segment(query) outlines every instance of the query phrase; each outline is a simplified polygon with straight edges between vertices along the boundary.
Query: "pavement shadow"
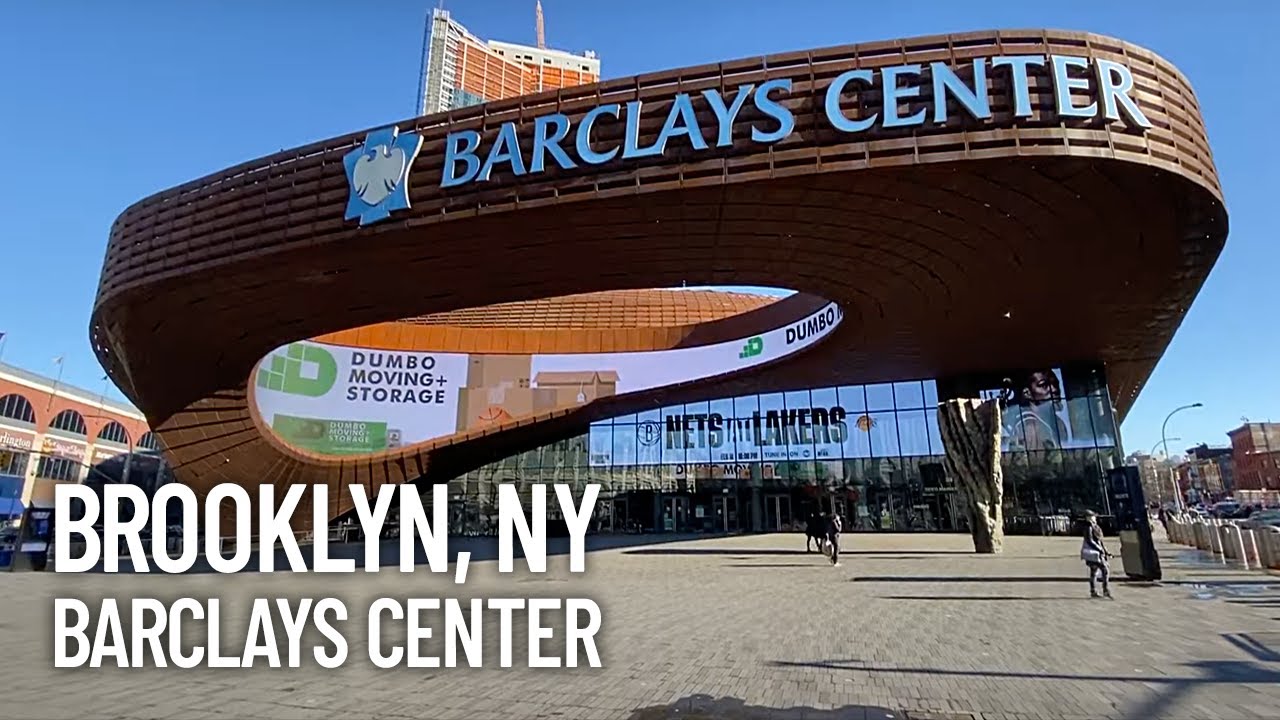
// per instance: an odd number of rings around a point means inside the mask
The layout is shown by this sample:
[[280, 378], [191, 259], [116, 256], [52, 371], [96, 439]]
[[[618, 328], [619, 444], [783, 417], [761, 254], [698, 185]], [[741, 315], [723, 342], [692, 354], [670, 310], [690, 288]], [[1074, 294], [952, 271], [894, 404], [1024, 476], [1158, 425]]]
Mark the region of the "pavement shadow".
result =
[[[910, 720], [911, 714], [882, 707], [850, 705], [832, 709], [819, 709], [808, 706], [799, 706], [784, 708], [750, 705], [741, 699], [726, 697], [717, 698], [703, 694], [694, 694], [665, 705], [648, 706], [634, 710], [627, 720], [753, 720]], [[918, 717], [942, 720], [947, 720], [947, 716], [932, 714], [922, 715]], [[962, 717], [969, 720], [973, 715], [955, 715], [957, 720]]]
[[955, 601], [1023, 601], [1028, 602], [1051, 601], [1055, 602], [1064, 601], [1089, 601], [1093, 599], [1085, 596], [988, 596], [972, 595], [968, 596], [952, 595], [890, 595], [888, 596], [880, 596], [880, 599], [891, 600]]
[[825, 560], [818, 561], [812, 562], [776, 563], [753, 563], [749, 562], [727, 563], [723, 567], [740, 568], [772, 569], [783, 568], [815, 568], [830, 567], [830, 562]]
[[[722, 535], [705, 533], [699, 534], [643, 535], [587, 535], [585, 539], [585, 551], [589, 553], [629, 547], [654, 545], [726, 537]], [[497, 536], [452, 536], [448, 537], [449, 563], [454, 564], [459, 552], [470, 552], [469, 562], [498, 560], [499, 545]], [[342, 543], [330, 542], [327, 554], [331, 559], [355, 559], [357, 569], [364, 566], [365, 541]], [[401, 548], [399, 539], [379, 540], [379, 564], [383, 567], [399, 565]], [[566, 555], [570, 553], [570, 540], [566, 537], [548, 537], [546, 551], [548, 557]], [[264, 550], [255, 548], [250, 554], [246, 567], [240, 572], [258, 572]], [[283, 549], [275, 549], [274, 554], [274, 568], [279, 572], [289, 572], [289, 561]], [[206, 574], [214, 572], [208, 563], [206, 556], [202, 553], [187, 574]], [[313, 567], [314, 547], [308, 544], [298, 547], [308, 569]], [[420, 543], [414, 543], [414, 565], [427, 564], [426, 554]], [[127, 560], [127, 554], [122, 554], [119, 573], [134, 573], [133, 564]], [[524, 558], [523, 548], [518, 540], [513, 547], [513, 556], [518, 559]], [[100, 563], [91, 572], [102, 572], [104, 566]]]
[[[960, 576], [951, 575], [945, 576], [899, 575], [887, 576], [863, 575], [850, 578], [850, 582], [873, 583], [965, 583], [1044, 583], [1087, 582], [1087, 575], [1083, 572], [1078, 575], [1042, 576], [994, 576], [982, 575]], [[1128, 587], [1158, 587], [1166, 585], [1223, 586], [1255, 584], [1248, 582], [1193, 582], [1187, 581], [1153, 582], [1149, 580], [1117, 576], [1113, 574], [1110, 579], [1111, 584], [1122, 584]]]
[[[981, 583], [1052, 583], [1075, 582], [1087, 583], [1087, 576], [1082, 575], [1064, 576], [989, 576], [985, 575], [965, 576], [916, 576], [912, 575], [894, 576], [854, 576], [849, 582], [870, 583], [960, 583], [964, 582]], [[1111, 582], [1118, 582], [1118, 578], [1112, 578]]]
[[[625, 551], [625, 554], [648, 555], [697, 556], [731, 555], [754, 556], [786, 556], [812, 554], [817, 555], [817, 551], [807, 551], [803, 548], [791, 549], [741, 549], [714, 547], [705, 548], [649, 548]], [[841, 547], [841, 556], [911, 556], [916, 557], [964, 555], [975, 555], [970, 551], [940, 550], [917, 551], [907, 550], [863, 550], [851, 549], [847, 550]]]
[[1257, 685], [1280, 685], [1280, 668], [1272, 667], [1272, 651], [1254, 640], [1239, 642], [1223, 637], [1255, 659], [1247, 661], [1225, 660], [1211, 660], [1183, 663], [1177, 666], [1197, 674], [1153, 676], [1148, 675], [1136, 676], [1051, 673], [1036, 673], [996, 670], [968, 670], [933, 668], [878, 667], [859, 661], [772, 661], [768, 664], [775, 667], [817, 668], [898, 675], [925, 675], [937, 677], [962, 677], [992, 680], [1007, 679], [1024, 679], [1028, 680], [1127, 683], [1142, 685], [1157, 691], [1148, 698], [1127, 709], [1122, 717], [1126, 720], [1148, 720], [1162, 715], [1198, 686], [1250, 684]]

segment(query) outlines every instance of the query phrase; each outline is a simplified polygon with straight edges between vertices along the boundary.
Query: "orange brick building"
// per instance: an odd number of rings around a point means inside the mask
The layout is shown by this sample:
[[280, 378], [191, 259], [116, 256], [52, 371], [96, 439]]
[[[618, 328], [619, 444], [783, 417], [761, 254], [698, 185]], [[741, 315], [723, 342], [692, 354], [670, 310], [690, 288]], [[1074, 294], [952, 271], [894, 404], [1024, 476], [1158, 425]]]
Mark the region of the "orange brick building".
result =
[[52, 503], [54, 487], [61, 482], [81, 482], [87, 477], [91, 466], [137, 449], [157, 449], [157, 443], [141, 413], [129, 405], [104, 398], [103, 394], [79, 388], [0, 362], [0, 515], [19, 511], [15, 503], [28, 504], [33, 500]]
[[[483, 40], [470, 32], [443, 9], [434, 9], [427, 23], [419, 90], [419, 112], [424, 115], [543, 91], [595, 82], [600, 79], [600, 62], [590, 50], [580, 55], [549, 48]], [[541, 19], [540, 4], [537, 17]]]

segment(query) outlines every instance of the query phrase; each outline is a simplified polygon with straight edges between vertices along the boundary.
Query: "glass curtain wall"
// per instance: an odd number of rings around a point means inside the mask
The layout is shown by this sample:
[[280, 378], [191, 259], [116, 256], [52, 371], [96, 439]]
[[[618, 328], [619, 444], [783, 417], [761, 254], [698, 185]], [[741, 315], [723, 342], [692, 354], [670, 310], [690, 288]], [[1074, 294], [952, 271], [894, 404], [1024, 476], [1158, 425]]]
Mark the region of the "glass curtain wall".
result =
[[[491, 463], [449, 482], [451, 532], [476, 536], [496, 533], [498, 485], [514, 483], [528, 501], [535, 483], [569, 483], [578, 495], [589, 482], [603, 486], [593, 522], [594, 532], [757, 532], [802, 530], [810, 513], [839, 512], [851, 531], [965, 531], [954, 481], [945, 473], [937, 415], [940, 384], [930, 380], [804, 389], [665, 406], [595, 422], [581, 434]], [[1007, 411], [1004, 453], [1006, 530], [1040, 532], [1042, 516], [1071, 515], [1089, 507], [1105, 514], [1104, 476], [1121, 459], [1105, 385], [1062, 388], [1059, 374], [1059, 395], [1047, 406], [1017, 398]], [[548, 493], [549, 531], [554, 534], [565, 531], [552, 494]]]

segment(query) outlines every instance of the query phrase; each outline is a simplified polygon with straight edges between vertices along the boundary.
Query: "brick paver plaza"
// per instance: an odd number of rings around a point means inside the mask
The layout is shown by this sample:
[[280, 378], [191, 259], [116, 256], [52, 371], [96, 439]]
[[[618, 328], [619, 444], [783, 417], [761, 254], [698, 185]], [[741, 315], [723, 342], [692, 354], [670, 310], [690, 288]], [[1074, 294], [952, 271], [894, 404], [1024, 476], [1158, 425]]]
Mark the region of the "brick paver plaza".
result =
[[[0, 717], [271, 718], [369, 717], [444, 720], [451, 718], [881, 718], [1280, 718], [1280, 577], [1192, 562], [1189, 552], [1162, 544], [1167, 582], [1157, 587], [1118, 583], [1115, 602], [1089, 600], [1075, 538], [1009, 538], [1003, 556], [975, 557], [965, 536], [849, 535], [844, 565], [832, 569], [818, 553], [805, 555], [803, 535], [769, 535], [699, 540], [592, 552], [585, 575], [569, 576], [567, 557], [553, 557], [548, 575], [497, 575], [494, 562], [473, 563], [466, 586], [426, 572], [343, 575], [125, 576], [20, 573], [0, 575], [3, 706]], [[113, 596], [223, 598], [226, 648], [242, 648], [251, 596], [341, 597], [355, 616], [346, 624], [350, 655], [343, 669], [323, 670], [307, 658], [301, 669], [52, 669], [52, 597]], [[362, 614], [372, 598], [381, 597], [591, 597], [602, 607], [605, 622], [598, 638], [603, 669], [497, 669], [496, 638], [486, 634], [486, 669], [377, 669], [368, 661]], [[524, 623], [517, 619], [516, 663], [525, 657]]]

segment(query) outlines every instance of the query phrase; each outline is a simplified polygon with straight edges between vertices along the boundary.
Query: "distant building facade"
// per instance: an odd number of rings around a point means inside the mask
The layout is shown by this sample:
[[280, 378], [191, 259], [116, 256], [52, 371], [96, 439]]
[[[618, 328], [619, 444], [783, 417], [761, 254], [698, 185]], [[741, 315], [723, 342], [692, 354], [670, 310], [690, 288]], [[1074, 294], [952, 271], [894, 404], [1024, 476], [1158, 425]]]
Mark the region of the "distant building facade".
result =
[[66, 482], [82, 482], [89, 478], [91, 467], [133, 451], [158, 449], [157, 441], [150, 431], [142, 413], [126, 404], [107, 399], [102, 394], [79, 388], [0, 362], [0, 517], [16, 515], [30, 502], [52, 503], [55, 485]]
[[1215, 501], [1231, 494], [1234, 490], [1233, 464], [1232, 459], [1233, 452], [1231, 448], [1212, 448], [1204, 443], [1187, 450], [1186, 459], [1177, 466], [1178, 485], [1182, 494], [1193, 502], [1202, 501]]
[[1173, 474], [1178, 463], [1177, 459], [1169, 459], [1162, 456], [1152, 455], [1142, 452], [1134, 452], [1126, 458], [1126, 464], [1138, 467], [1145, 498], [1150, 503], [1166, 504], [1175, 503]]
[[502, 42], [482, 40], [452, 18], [448, 11], [436, 8], [428, 19], [425, 35], [419, 90], [419, 114], [425, 115], [548, 90], [597, 82], [600, 77], [600, 61], [591, 50], [579, 55], [560, 50]]
[[1227, 433], [1231, 440], [1237, 494], [1247, 495], [1249, 500], [1255, 495], [1268, 502], [1280, 501], [1280, 423], [1259, 423], [1247, 422], [1239, 427]]

